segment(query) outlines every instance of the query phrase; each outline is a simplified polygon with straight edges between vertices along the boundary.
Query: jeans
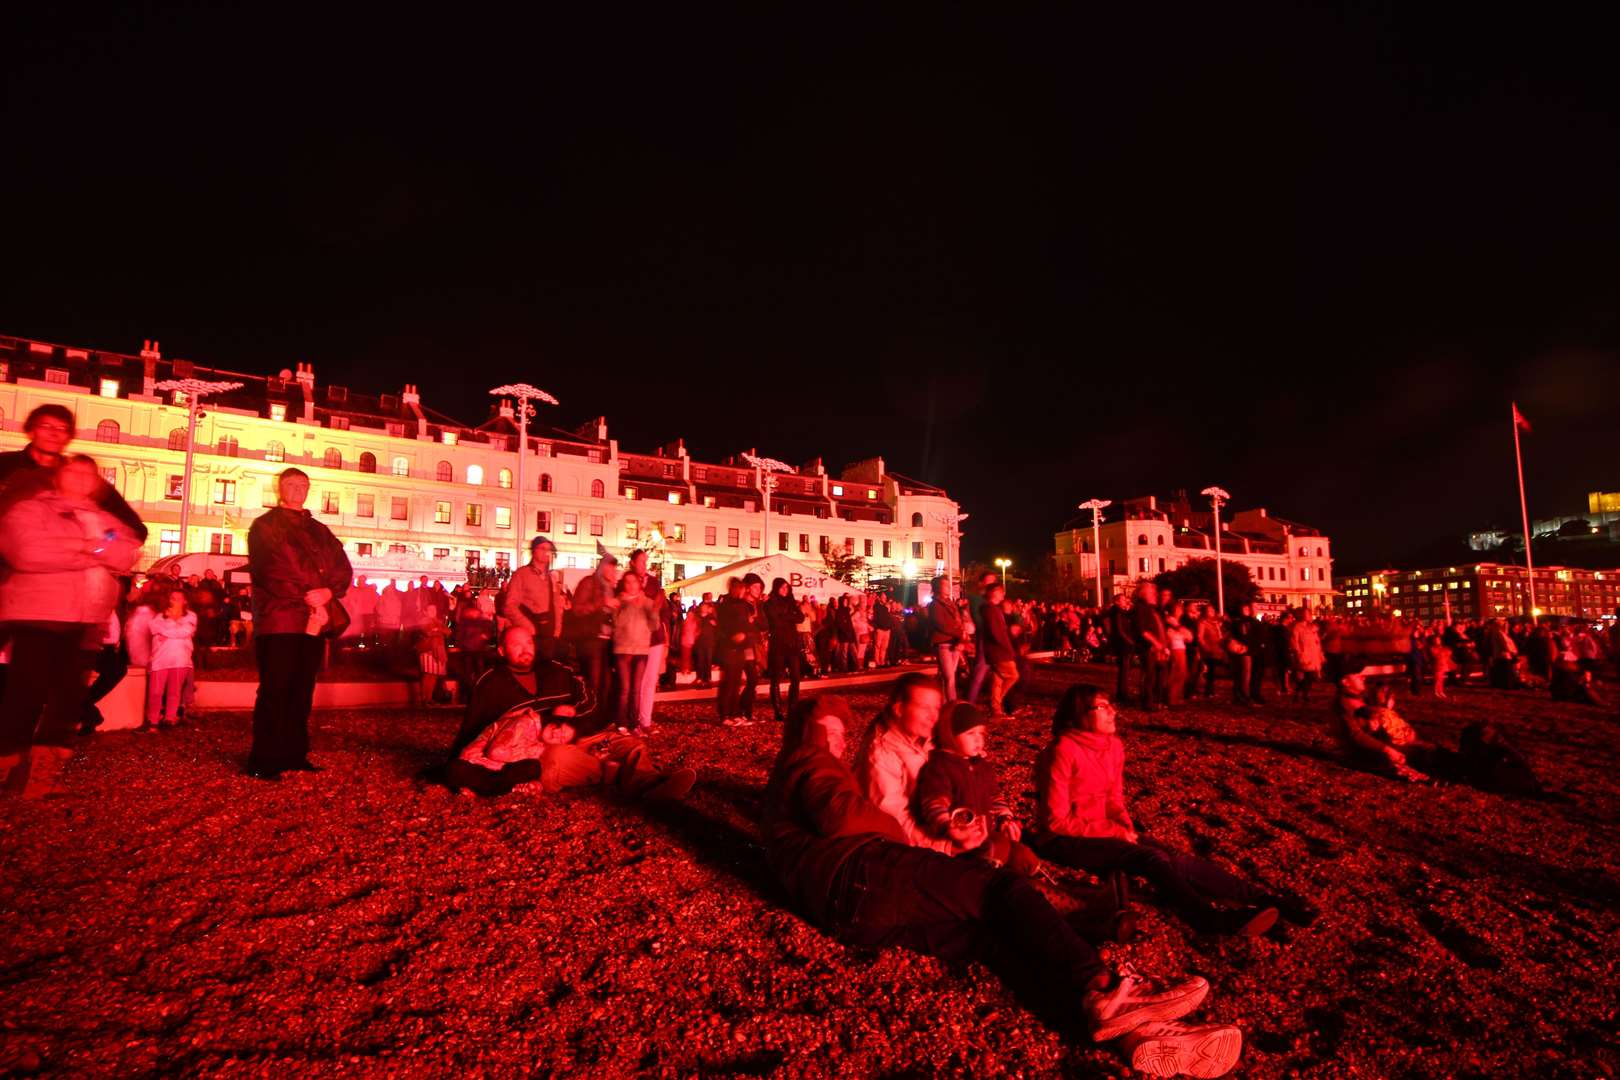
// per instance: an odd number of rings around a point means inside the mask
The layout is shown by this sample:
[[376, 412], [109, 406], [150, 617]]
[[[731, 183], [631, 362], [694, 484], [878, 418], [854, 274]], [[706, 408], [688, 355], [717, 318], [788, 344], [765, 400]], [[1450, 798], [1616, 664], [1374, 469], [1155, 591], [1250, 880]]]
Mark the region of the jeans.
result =
[[540, 761], [531, 759], [511, 762], [497, 772], [458, 759], [450, 763], [447, 769], [447, 781], [452, 790], [470, 790], [481, 796], [494, 797], [507, 794], [518, 784], [538, 781], [541, 777], [542, 767]]
[[1134, 843], [1120, 838], [1049, 836], [1033, 837], [1030, 844], [1042, 857], [1066, 866], [1101, 876], [1117, 871], [1145, 878], [1168, 903], [1184, 912], [1203, 909], [1211, 899], [1253, 904], [1259, 901], [1266, 892], [1213, 863], [1195, 856], [1175, 851], [1149, 838]]
[[636, 725], [643, 728], [651, 726], [656, 699], [657, 688], [665, 667], [665, 661], [668, 651], [668, 645], [663, 643], [650, 645], [644, 672], [641, 679], [639, 705], [635, 715]]
[[1144, 709], [1155, 708], [1162, 704], [1168, 671], [1168, 661], [1159, 659], [1151, 648], [1138, 652], [1138, 659], [1142, 669], [1140, 692], [1140, 706]]
[[174, 724], [178, 722], [178, 716], [186, 681], [191, 669], [187, 668], [170, 668], [148, 671], [147, 705], [145, 719], [146, 725], [155, 726], [160, 723]]
[[717, 711], [721, 720], [739, 716], [751, 719], [757, 681], [757, 668], [753, 661], [745, 659], [740, 655], [734, 658], [729, 657], [722, 659], [720, 687], [717, 697]]
[[1218, 671], [1226, 661], [1222, 656], [1204, 655], [1201, 660], [1204, 671], [1204, 697], [1213, 699]]
[[889, 665], [891, 630], [885, 629], [875, 629], [873, 633], [874, 639], [874, 657], [876, 665], [880, 667]]
[[254, 641], [260, 681], [254, 710], [252, 747], [248, 767], [278, 772], [306, 761], [309, 746], [308, 726], [316, 680], [324, 652], [325, 640], [317, 636], [299, 633], [260, 634]]
[[[793, 640], [771, 641], [768, 654], [768, 675], [772, 708], [778, 720], [784, 720], [787, 713], [791, 713], [798, 703], [804, 656], [796, 636]], [[789, 680], [786, 714], [782, 707], [779, 684], [784, 677]]]
[[960, 859], [886, 840], [873, 840], [851, 854], [834, 881], [830, 913], [833, 932], [844, 942], [867, 947], [899, 946], [948, 959], [966, 958], [990, 942], [998, 945], [1023, 976], [1046, 989], [1065, 995], [1078, 1007], [1080, 996], [1104, 970], [1095, 949], [1077, 934], [1026, 879], [976, 859]]
[[642, 677], [647, 667], [647, 654], [615, 654], [618, 682], [617, 705], [615, 711], [615, 721], [618, 726], [625, 728], [637, 726], [640, 706]]
[[85, 690], [85, 676], [93, 654], [82, 649], [88, 626], [76, 623], [12, 624], [12, 652], [4, 698], [0, 706], [0, 753], [19, 753], [35, 746], [68, 747], [78, 724]]
[[1234, 700], [1240, 703], [1246, 703], [1250, 701], [1249, 689], [1252, 669], [1252, 657], [1247, 654], [1232, 656], [1230, 662], [1234, 688]]
[[1117, 669], [1115, 700], [1119, 702], [1127, 701], [1129, 697], [1129, 672], [1131, 664], [1132, 653], [1124, 647], [1116, 647], [1115, 654]]
[[957, 695], [957, 669], [960, 658], [957, 645], [953, 643], [944, 643], [937, 646], [939, 673], [944, 701], [948, 703], [955, 702]]
[[1185, 695], [1185, 688], [1188, 682], [1188, 657], [1185, 649], [1172, 649], [1169, 670], [1167, 693], [1168, 704], [1178, 705], [1183, 702]]
[[608, 640], [601, 638], [586, 638], [578, 640], [575, 644], [581, 675], [595, 702], [598, 717], [606, 717], [613, 672]]
[[977, 651], [968, 692], [965, 699], [971, 703], [976, 703], [984, 684], [990, 675], [991, 667], [985, 655], [984, 649], [980, 647]]

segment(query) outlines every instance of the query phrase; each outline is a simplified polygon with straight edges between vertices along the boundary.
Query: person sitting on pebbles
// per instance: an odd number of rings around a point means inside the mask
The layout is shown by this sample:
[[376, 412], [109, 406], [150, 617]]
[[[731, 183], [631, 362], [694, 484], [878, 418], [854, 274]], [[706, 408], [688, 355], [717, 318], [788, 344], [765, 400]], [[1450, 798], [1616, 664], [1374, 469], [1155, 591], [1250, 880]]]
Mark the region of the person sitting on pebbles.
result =
[[452, 789], [487, 796], [504, 795], [520, 784], [539, 783], [544, 791], [555, 792], [569, 788], [607, 786], [627, 797], [661, 800], [683, 799], [696, 781], [691, 769], [658, 772], [643, 740], [608, 732], [576, 741], [575, 717], [590, 712], [594, 702], [586, 683], [570, 669], [554, 661], [536, 658], [533, 634], [525, 628], [510, 625], [501, 635], [499, 650], [503, 662], [484, 674], [475, 687], [461, 728], [452, 746], [444, 777]]

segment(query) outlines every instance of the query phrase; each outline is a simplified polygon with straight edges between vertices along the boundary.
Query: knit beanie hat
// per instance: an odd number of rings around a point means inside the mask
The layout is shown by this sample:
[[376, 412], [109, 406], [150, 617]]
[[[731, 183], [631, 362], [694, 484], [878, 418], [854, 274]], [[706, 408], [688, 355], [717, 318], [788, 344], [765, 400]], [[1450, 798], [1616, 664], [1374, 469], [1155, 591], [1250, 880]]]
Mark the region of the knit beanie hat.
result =
[[960, 735], [976, 727], [987, 727], [989, 719], [988, 715], [982, 708], [967, 702], [957, 702], [941, 714], [934, 733], [934, 743], [938, 747], [962, 754]]

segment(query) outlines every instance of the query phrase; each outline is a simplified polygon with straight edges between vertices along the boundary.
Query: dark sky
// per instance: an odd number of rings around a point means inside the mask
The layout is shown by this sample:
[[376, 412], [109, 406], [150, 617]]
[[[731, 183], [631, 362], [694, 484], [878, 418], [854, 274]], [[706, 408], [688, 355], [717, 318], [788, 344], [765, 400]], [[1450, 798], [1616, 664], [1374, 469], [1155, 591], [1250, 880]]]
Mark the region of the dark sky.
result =
[[524, 378], [557, 393], [566, 425], [604, 412], [622, 446], [646, 450], [678, 435], [710, 459], [751, 446], [778, 458], [842, 463], [881, 452], [893, 468], [946, 486], [969, 510], [965, 557], [1035, 557], [1079, 500], [1209, 486], [1330, 532], [1344, 571], [1517, 513], [1508, 410], [1514, 397], [1537, 427], [1527, 444], [1532, 514], [1577, 512], [1588, 489], [1620, 487], [1620, 96], [1609, 25], [1567, 8], [1332, 14], [1214, 5], [1141, 14], [973, 15], [931, 7], [677, 6], [674, 16], [617, 8], [599, 22], [389, 8], [337, 24], [330, 10], [136, 8], [99, 20], [65, 4], [5, 26], [0, 332], [128, 352], [155, 336], [167, 354], [257, 372], [313, 361], [318, 379], [381, 391], [418, 381], [429, 404], [476, 422], [495, 382]]

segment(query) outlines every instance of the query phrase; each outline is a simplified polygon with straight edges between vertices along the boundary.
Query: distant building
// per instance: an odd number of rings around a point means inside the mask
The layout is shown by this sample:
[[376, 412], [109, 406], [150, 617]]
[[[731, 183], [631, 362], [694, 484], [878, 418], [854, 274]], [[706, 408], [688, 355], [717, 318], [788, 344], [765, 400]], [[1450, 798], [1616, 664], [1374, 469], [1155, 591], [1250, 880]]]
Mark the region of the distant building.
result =
[[[1105, 597], [1133, 588], [1136, 582], [1179, 567], [1194, 558], [1214, 558], [1211, 511], [1192, 507], [1185, 495], [1179, 494], [1161, 504], [1154, 495], [1128, 500], [1105, 514], [1101, 529], [1101, 551], [1094, 553], [1090, 512], [1083, 512], [1054, 536], [1059, 577], [1076, 579], [1089, 587], [1101, 559]], [[1271, 612], [1294, 606], [1323, 610], [1333, 604], [1331, 541], [1317, 529], [1270, 515], [1265, 508], [1236, 511], [1221, 532], [1222, 559], [1245, 565], [1261, 590], [1258, 606]]]
[[[373, 579], [463, 578], [467, 565], [509, 566], [527, 559], [528, 538], [543, 534], [557, 543], [560, 568], [593, 567], [598, 542], [615, 553], [651, 543], [662, 548], [666, 581], [691, 576], [753, 556], [783, 551], [815, 565], [833, 549], [862, 557], [870, 581], [924, 579], [959, 567], [958, 505], [940, 488], [889, 471], [881, 457], [857, 463], [833, 476], [818, 459], [775, 477], [767, 537], [763, 474], [737, 456], [710, 463], [693, 460], [680, 440], [649, 453], [622, 452], [601, 416], [571, 431], [530, 423], [524, 471], [526, 521], [515, 520], [518, 431], [511, 401], [494, 403], [487, 422], [473, 427], [429, 408], [414, 384], [397, 393], [369, 394], [341, 385], [318, 386], [311, 363], [269, 377], [225, 371], [163, 357], [154, 343], [135, 356], [0, 336], [0, 450], [25, 446], [23, 419], [38, 404], [61, 403], [77, 416], [74, 450], [87, 453], [148, 524], [151, 534], [141, 565], [184, 550], [245, 555], [247, 528], [273, 499], [275, 474], [294, 463], [311, 475], [309, 509], [343, 541], [357, 572]], [[155, 383], [185, 376], [241, 382], [243, 388], [207, 398], [195, 438], [189, 535], [183, 546], [179, 523], [189, 408]]]
[[[1596, 542], [1620, 543], [1620, 492], [1590, 492], [1587, 497], [1588, 505], [1586, 512], [1531, 520], [1531, 534], [1538, 538], [1553, 536], [1571, 539], [1590, 537]], [[1469, 547], [1476, 551], [1491, 551], [1507, 544], [1522, 545], [1522, 538], [1518, 532], [1501, 529], [1487, 529], [1469, 533]]]
[[[1451, 617], [1457, 620], [1530, 615], [1528, 579], [1525, 567], [1493, 562], [1412, 570], [1384, 570], [1337, 579], [1338, 610], [1352, 614], [1377, 614], [1435, 620]], [[1613, 617], [1620, 602], [1620, 570], [1589, 570], [1553, 566], [1535, 568], [1536, 601], [1540, 613], [1588, 618]]]

